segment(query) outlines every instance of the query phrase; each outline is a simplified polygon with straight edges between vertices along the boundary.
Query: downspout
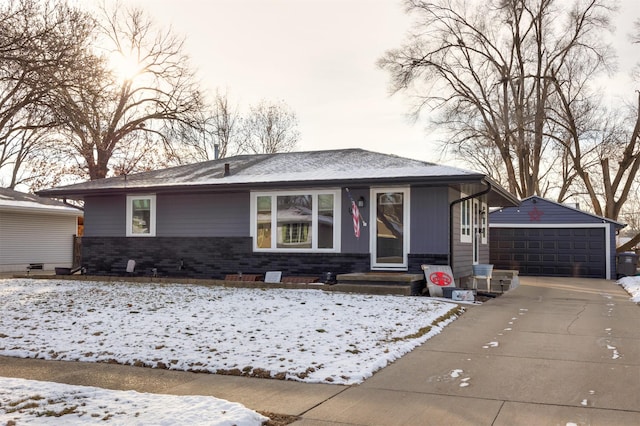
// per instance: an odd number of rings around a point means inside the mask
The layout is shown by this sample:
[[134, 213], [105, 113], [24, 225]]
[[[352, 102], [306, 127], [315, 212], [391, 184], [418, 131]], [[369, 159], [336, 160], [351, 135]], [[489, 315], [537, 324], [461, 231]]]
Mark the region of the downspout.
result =
[[449, 246], [448, 263], [453, 271], [453, 238], [454, 231], [453, 220], [453, 209], [455, 205], [466, 201], [471, 199], [480, 197], [490, 192], [492, 188], [491, 183], [484, 180], [484, 179], [480, 182], [487, 185], [487, 188], [477, 193], [455, 200], [450, 203], [449, 220], [450, 229], [449, 236]]

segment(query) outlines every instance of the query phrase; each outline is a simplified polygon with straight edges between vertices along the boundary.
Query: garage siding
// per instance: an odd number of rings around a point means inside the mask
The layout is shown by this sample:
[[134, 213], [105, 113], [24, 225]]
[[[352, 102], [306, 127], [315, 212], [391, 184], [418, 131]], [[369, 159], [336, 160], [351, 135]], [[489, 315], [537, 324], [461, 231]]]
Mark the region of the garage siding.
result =
[[44, 263], [44, 268], [50, 270], [57, 266], [70, 267], [73, 259], [73, 237], [77, 232], [77, 218], [73, 216], [38, 214], [0, 212], [0, 271], [25, 271], [26, 266], [30, 263]]

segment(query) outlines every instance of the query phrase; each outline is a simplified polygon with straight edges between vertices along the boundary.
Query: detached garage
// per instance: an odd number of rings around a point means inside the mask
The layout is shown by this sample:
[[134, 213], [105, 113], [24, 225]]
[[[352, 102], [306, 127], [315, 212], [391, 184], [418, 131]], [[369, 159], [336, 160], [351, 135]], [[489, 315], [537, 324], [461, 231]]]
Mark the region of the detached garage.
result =
[[78, 221], [83, 215], [82, 210], [49, 199], [8, 189], [0, 188], [0, 272], [26, 272], [26, 267], [31, 264], [41, 265], [44, 270], [52, 270], [56, 267], [71, 267], [74, 259], [74, 235], [78, 235]]
[[520, 275], [555, 276], [563, 276], [612, 279], [616, 277], [616, 232], [626, 225], [535, 196], [522, 200], [521, 206], [500, 209], [490, 213], [490, 261], [496, 269], [517, 269]]

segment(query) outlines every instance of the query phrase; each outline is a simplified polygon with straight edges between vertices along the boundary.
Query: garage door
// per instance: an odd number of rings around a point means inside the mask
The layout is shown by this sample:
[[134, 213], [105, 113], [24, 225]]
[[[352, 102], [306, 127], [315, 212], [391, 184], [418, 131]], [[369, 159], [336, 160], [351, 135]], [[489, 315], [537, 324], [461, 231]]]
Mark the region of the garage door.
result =
[[505, 228], [497, 227], [490, 230], [490, 257], [495, 269], [517, 269], [521, 275], [548, 276], [564, 276], [598, 278], [606, 278], [606, 263], [605, 232], [604, 228]]

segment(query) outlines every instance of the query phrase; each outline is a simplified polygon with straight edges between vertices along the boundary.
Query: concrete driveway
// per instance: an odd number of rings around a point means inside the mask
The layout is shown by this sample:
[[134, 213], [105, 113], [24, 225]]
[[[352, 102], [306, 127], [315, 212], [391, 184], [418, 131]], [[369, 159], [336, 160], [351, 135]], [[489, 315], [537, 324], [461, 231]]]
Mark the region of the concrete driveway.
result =
[[251, 409], [300, 416], [295, 425], [596, 425], [640, 425], [640, 307], [631, 302], [627, 293], [614, 282], [602, 280], [521, 277], [520, 287], [480, 306], [471, 307], [440, 334], [359, 385], [350, 387], [199, 374], [111, 365], [0, 358], [0, 375], [157, 393], [210, 395], [242, 403]]
[[346, 424], [371, 425], [402, 425], [421, 424], [444, 425], [627, 425], [640, 424], [640, 307], [629, 301], [629, 295], [612, 281], [521, 277], [521, 286], [499, 298], [471, 309], [437, 336], [359, 386], [351, 388], [305, 413], [301, 425]]

